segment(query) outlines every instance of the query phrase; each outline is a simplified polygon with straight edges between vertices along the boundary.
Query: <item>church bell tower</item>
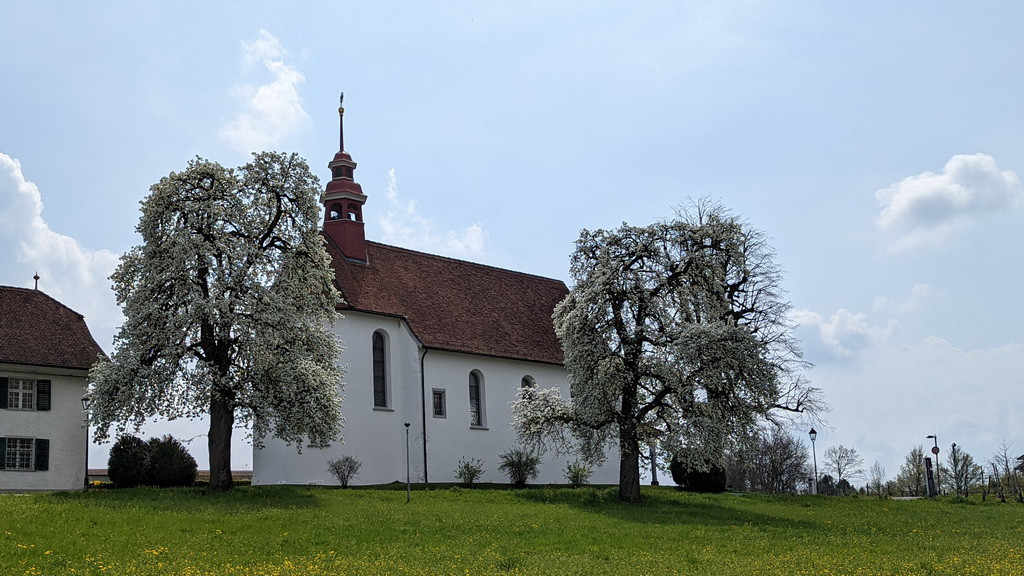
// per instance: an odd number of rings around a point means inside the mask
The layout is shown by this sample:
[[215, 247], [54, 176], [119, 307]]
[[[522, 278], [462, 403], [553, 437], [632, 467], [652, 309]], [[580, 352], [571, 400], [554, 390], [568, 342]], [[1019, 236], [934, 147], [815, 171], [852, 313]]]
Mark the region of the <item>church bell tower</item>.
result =
[[325, 208], [323, 230], [345, 257], [351, 260], [366, 262], [367, 258], [363, 217], [363, 207], [367, 198], [362, 192], [360, 184], [354, 181], [354, 171], [356, 164], [345, 150], [343, 118], [344, 113], [342, 92], [339, 101], [339, 150], [328, 165], [332, 178], [326, 188], [321, 200]]

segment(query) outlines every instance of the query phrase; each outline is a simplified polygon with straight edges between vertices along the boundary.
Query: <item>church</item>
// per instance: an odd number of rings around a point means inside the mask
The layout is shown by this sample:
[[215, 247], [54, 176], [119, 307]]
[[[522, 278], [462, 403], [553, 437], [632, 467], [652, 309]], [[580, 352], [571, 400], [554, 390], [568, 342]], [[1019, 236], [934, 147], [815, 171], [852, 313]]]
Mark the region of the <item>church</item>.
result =
[[[561, 346], [554, 332], [551, 314], [569, 290], [562, 281], [411, 250], [366, 240], [363, 222], [367, 197], [353, 177], [356, 164], [344, 146], [344, 108], [339, 108], [340, 147], [328, 166], [332, 175], [321, 199], [324, 206], [323, 232], [338, 288], [344, 300], [338, 311], [344, 316], [332, 327], [346, 348], [339, 361], [346, 369], [342, 411], [346, 420], [342, 440], [329, 445], [296, 447], [274, 438], [264, 439], [264, 446], [253, 450], [253, 484], [338, 484], [328, 470], [327, 461], [347, 454], [363, 462], [352, 484], [381, 484], [406, 480], [407, 456], [413, 482], [453, 482], [459, 459], [477, 458], [483, 462], [482, 482], [509, 482], [499, 468], [499, 454], [518, 446], [509, 408], [521, 386], [557, 387], [569, 393]], [[545, 454], [536, 483], [565, 483], [564, 470], [573, 456]], [[617, 467], [608, 463], [594, 470], [591, 483], [609, 484], [617, 481]]]

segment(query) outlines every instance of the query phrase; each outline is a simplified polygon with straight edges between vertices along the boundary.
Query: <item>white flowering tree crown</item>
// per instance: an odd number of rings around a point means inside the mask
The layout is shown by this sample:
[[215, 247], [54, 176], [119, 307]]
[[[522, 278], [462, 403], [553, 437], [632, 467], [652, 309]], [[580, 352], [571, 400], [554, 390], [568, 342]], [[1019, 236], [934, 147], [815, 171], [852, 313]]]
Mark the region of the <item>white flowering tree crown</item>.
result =
[[92, 400], [90, 407], [98, 441], [107, 438], [113, 425], [119, 434], [155, 415], [170, 419], [210, 415], [211, 486], [230, 488], [230, 438], [233, 426], [251, 424], [256, 442], [269, 433], [290, 442], [322, 444], [339, 437], [343, 421], [339, 403], [342, 374], [338, 364], [341, 345], [329, 327], [336, 321], [339, 299], [319, 225], [319, 182], [299, 156], [265, 152], [253, 155], [252, 161], [234, 170], [197, 157], [184, 170], [160, 179], [142, 203], [142, 216], [136, 229], [144, 241], [125, 254], [111, 279], [126, 320], [116, 336], [114, 353], [91, 370]]
[[553, 390], [522, 389], [513, 407], [514, 424], [523, 440], [543, 449], [577, 450], [593, 461], [609, 447], [617, 447], [620, 455], [620, 499], [639, 501], [639, 464], [643, 447], [657, 444], [667, 454], [685, 453], [703, 467], [720, 457], [728, 442], [781, 410], [799, 412], [821, 408], [820, 394], [797, 374], [804, 364], [786, 315], [790, 305], [782, 299], [780, 271], [764, 236], [718, 205], [702, 199], [672, 220], [642, 227], [623, 225], [615, 230], [582, 231], [571, 261], [572, 290], [553, 312], [555, 330], [562, 344], [570, 380], [570, 399]]

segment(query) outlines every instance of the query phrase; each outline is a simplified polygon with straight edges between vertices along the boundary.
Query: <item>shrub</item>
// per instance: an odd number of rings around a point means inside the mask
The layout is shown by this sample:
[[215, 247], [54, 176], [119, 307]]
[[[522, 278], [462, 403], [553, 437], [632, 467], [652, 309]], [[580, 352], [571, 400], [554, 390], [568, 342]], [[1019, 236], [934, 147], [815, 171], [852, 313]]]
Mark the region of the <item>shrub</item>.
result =
[[110, 451], [107, 464], [108, 476], [116, 488], [127, 488], [142, 485], [148, 482], [150, 462], [150, 451], [147, 444], [142, 439], [129, 435], [121, 435], [112, 447]]
[[534, 479], [539, 475], [539, 466], [541, 459], [539, 455], [536, 455], [524, 449], [519, 448], [507, 450], [499, 456], [500, 461], [499, 470], [507, 474], [511, 483], [517, 487], [524, 487], [529, 480]]
[[125, 488], [143, 485], [152, 485], [164, 487], [175, 486], [190, 486], [195, 482], [197, 467], [196, 461], [180, 442], [169, 435], [159, 438], [150, 438], [148, 442], [134, 436], [122, 435], [111, 449], [107, 464], [109, 477], [115, 488]]
[[473, 487], [474, 482], [484, 475], [483, 461], [476, 458], [465, 459], [461, 457], [454, 471], [455, 478], [458, 478], [463, 485], [469, 488]]
[[329, 472], [338, 480], [342, 488], [347, 488], [350, 480], [356, 476], [363, 462], [351, 456], [345, 455], [337, 459], [332, 459], [327, 462]]
[[566, 480], [572, 488], [577, 488], [588, 484], [593, 473], [593, 468], [577, 460], [572, 462], [567, 462], [566, 468], [564, 472], [564, 476]]
[[169, 435], [165, 435], [161, 438], [150, 438], [147, 443], [150, 454], [147, 483], [161, 487], [184, 486], [190, 486], [196, 481], [197, 464], [194, 458], [178, 440]]
[[727, 477], [724, 468], [719, 465], [711, 465], [709, 469], [705, 471], [692, 468], [687, 466], [680, 460], [673, 458], [670, 464], [670, 471], [673, 479], [680, 489], [691, 492], [710, 493], [720, 493], [725, 491], [727, 486]]

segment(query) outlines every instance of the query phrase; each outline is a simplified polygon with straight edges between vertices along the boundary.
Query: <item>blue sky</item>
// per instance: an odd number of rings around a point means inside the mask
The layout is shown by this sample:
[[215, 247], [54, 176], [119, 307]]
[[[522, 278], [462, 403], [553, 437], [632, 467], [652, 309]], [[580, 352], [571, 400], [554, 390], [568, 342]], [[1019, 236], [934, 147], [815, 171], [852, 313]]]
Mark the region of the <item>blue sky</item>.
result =
[[[0, 29], [0, 285], [30, 286], [37, 269], [41, 288], [83, 314], [106, 351], [120, 320], [107, 279], [121, 253], [137, 242], [138, 203], [155, 181], [199, 155], [234, 167], [256, 149], [296, 151], [324, 178], [337, 145], [337, 97], [346, 91], [346, 147], [359, 165], [355, 174], [367, 196], [367, 238], [567, 280], [568, 257], [580, 229], [647, 223], [667, 217], [688, 198], [711, 195], [767, 233], [777, 250], [807, 358], [817, 366], [807, 374], [833, 405], [816, 447], [844, 444], [895, 475], [905, 453], [936, 433], [945, 453], [952, 441], [984, 461], [1003, 438], [1024, 453], [1024, 341], [1018, 296], [1023, 293], [1024, 133], [1022, 6], [1003, 2], [946, 3], [649, 2], [638, 6], [609, 2], [248, 3], [245, 9], [194, 2], [76, 3], [3, 1]], [[151, 428], [190, 437], [204, 428], [158, 424]], [[235, 467], [245, 467], [251, 458], [239, 444]], [[93, 462], [104, 460], [105, 447], [94, 447]], [[194, 450], [205, 461], [205, 438]]]

